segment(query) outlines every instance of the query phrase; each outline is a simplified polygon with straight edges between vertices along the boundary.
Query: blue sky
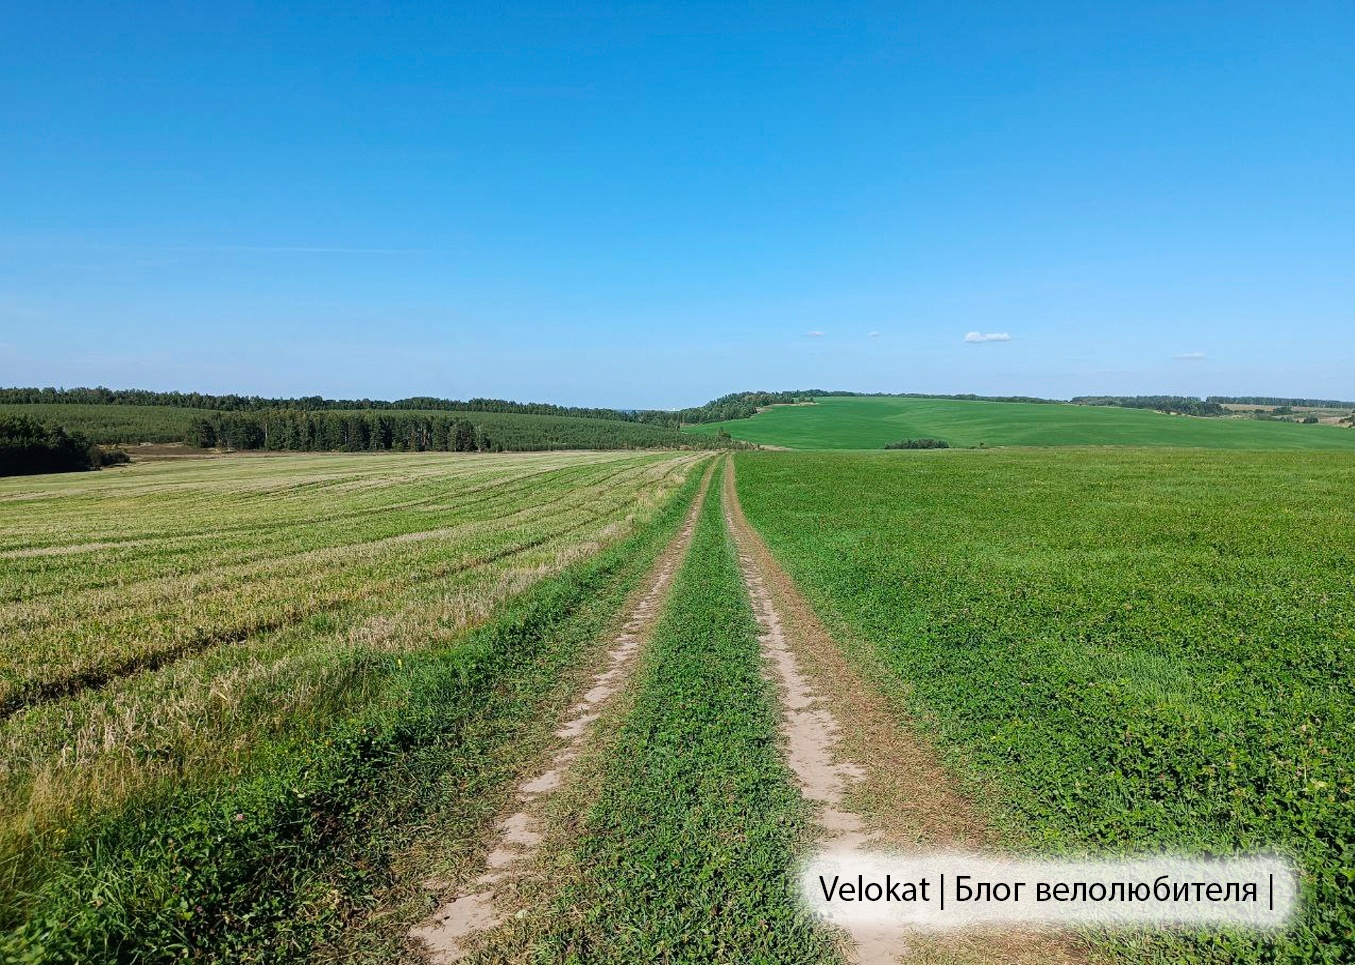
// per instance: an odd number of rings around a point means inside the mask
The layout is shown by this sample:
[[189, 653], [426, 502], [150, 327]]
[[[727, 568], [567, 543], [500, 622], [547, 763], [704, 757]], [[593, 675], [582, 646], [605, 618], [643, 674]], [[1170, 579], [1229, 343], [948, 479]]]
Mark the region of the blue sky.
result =
[[[0, 34], [0, 382], [343, 396], [476, 395], [620, 406], [679, 406], [738, 389], [808, 387], [1049, 395], [1170, 392], [1355, 397], [1355, 4], [1339, 3], [1127, 3], [237, 4], [6, 4]], [[1010, 335], [1008, 340], [964, 341], [968, 332]]]

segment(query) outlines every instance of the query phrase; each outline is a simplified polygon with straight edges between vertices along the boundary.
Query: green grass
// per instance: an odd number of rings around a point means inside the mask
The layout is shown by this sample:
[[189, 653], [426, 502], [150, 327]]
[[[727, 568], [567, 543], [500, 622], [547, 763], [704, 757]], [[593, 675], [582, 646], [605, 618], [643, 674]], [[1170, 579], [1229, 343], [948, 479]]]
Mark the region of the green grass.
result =
[[1174, 416], [1147, 410], [1055, 404], [1007, 403], [940, 399], [833, 397], [819, 399], [815, 406], [776, 406], [749, 419], [690, 426], [686, 432], [713, 435], [723, 427], [734, 439], [796, 449], [881, 449], [888, 443], [911, 438], [941, 438], [953, 447], [1000, 446], [1151, 446], [1270, 450], [1355, 450], [1355, 429], [1329, 426]]
[[694, 484], [691, 455], [408, 455], [258, 457], [149, 463], [115, 473], [34, 477], [0, 481], [0, 622], [6, 629], [0, 667], [9, 711], [0, 726], [3, 808], [1, 926], [15, 928], [5, 947], [22, 961], [169, 960], [181, 948], [225, 961], [282, 960], [322, 938], [384, 879], [383, 861], [414, 832], [428, 807], [474, 809], [513, 769], [506, 742], [541, 716], [540, 700], [604, 633], [612, 612], [671, 533]]
[[[756, 626], [721, 516], [719, 474], [713, 480], [688, 559], [681, 569], [635, 685], [634, 704], [614, 738], [612, 755], [601, 769], [596, 796], [573, 830], [574, 848], [556, 879], [561, 885], [551, 905], [521, 938], [535, 962], [835, 962], [832, 939], [799, 908], [791, 870], [806, 829], [806, 808], [778, 751], [776, 698], [762, 673]], [[482, 959], [498, 962], [505, 953], [500, 945]]]
[[834, 631], [880, 656], [904, 681], [952, 763], [1015, 841], [1036, 852], [1234, 851], [1279, 848], [1297, 855], [1304, 871], [1305, 902], [1299, 926], [1279, 941], [1161, 934], [1138, 947], [1126, 939], [1120, 947], [1132, 960], [1338, 962], [1355, 946], [1355, 525], [1355, 455], [1139, 450], [843, 454], [754, 453], [737, 456], [740, 492], [749, 517]]

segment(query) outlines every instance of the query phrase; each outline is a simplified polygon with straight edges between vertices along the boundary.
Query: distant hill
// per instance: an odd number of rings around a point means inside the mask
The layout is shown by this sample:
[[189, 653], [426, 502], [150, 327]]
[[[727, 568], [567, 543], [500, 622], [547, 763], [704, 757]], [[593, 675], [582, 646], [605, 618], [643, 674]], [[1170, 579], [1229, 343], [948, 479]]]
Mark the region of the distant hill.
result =
[[1302, 449], [1355, 450], [1355, 428], [1172, 415], [1141, 408], [1064, 404], [1033, 404], [948, 398], [824, 396], [811, 405], [775, 406], [746, 419], [690, 426], [688, 433], [712, 435], [724, 431], [734, 438], [758, 444], [803, 449], [882, 449], [886, 444], [909, 439], [941, 439], [952, 447], [1113, 445], [1118, 446], [1160, 446], [1271, 450]]

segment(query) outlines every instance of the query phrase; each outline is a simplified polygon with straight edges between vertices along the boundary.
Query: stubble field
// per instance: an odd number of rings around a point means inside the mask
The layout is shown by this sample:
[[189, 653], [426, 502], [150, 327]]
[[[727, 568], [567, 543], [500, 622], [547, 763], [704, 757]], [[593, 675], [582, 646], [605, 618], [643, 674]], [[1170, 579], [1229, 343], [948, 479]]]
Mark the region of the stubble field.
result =
[[[192, 808], [224, 800], [256, 778], [262, 797], [334, 768], [312, 784], [341, 810], [373, 802], [345, 799], [341, 787], [365, 779], [317, 752], [316, 744], [334, 748], [336, 726], [368, 751], [380, 723], [407, 728], [431, 707], [421, 687], [473, 689], [477, 647], [465, 642], [467, 633], [539, 583], [544, 587], [521, 619], [563, 619], [645, 555], [630, 545], [624, 559], [608, 559], [605, 550], [648, 533], [691, 473], [692, 455], [571, 454], [498, 456], [404, 455], [252, 457], [144, 463], [116, 471], [0, 481], [0, 903], [16, 954], [63, 945], [44, 931], [43, 914], [82, 916], [61, 923], [67, 938], [111, 947], [156, 941], [193, 946], [195, 922], [211, 919], [206, 908], [180, 910], [172, 842], [176, 826], [206, 818]], [[269, 845], [271, 804], [257, 802], [235, 822]], [[136, 874], [111, 854], [124, 846], [165, 853]], [[311, 807], [300, 823], [345, 820]], [[458, 726], [453, 706], [442, 705], [447, 726]], [[242, 895], [222, 899], [244, 907]]]

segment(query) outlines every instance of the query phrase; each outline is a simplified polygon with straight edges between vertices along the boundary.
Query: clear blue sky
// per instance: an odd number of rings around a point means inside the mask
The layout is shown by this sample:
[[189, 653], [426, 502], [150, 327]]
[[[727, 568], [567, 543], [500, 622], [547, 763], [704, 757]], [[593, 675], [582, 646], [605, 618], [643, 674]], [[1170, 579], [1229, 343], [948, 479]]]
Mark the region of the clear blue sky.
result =
[[[742, 388], [808, 388], [1066, 395], [1097, 392], [1355, 395], [1355, 3], [1333, 2], [462, 4], [108, 4], [6, 3], [0, 28], [0, 382], [343, 396], [482, 395], [583, 404], [676, 407]], [[966, 343], [970, 331], [1011, 338]]]

